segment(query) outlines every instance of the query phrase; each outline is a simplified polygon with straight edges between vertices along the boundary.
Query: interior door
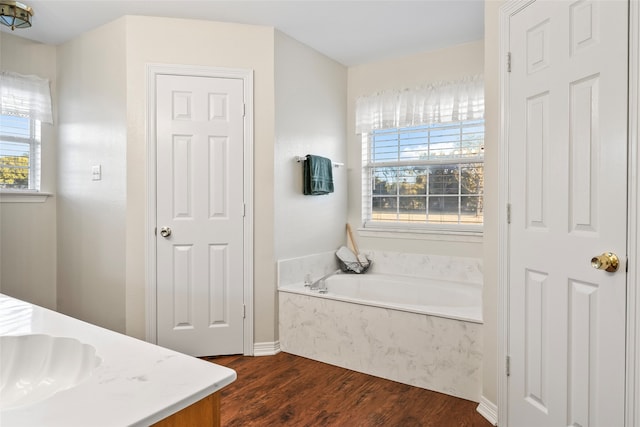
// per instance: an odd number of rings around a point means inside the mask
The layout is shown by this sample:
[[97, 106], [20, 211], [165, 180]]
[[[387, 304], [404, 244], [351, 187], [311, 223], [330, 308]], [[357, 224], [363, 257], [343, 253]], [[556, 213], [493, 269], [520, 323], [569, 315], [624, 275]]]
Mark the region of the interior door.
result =
[[168, 75], [158, 75], [156, 83], [157, 185], [157, 344], [196, 356], [243, 353], [243, 225], [244, 209], [243, 186], [243, 84], [242, 79]]
[[[509, 23], [511, 70], [509, 74], [508, 124], [510, 226], [509, 231], [509, 334], [508, 424], [512, 426], [624, 426], [625, 352], [627, 125], [627, 1], [575, 1], [535, 1], [511, 16]], [[592, 258], [605, 252], [616, 253], [620, 259], [619, 270], [612, 272], [593, 268]]]

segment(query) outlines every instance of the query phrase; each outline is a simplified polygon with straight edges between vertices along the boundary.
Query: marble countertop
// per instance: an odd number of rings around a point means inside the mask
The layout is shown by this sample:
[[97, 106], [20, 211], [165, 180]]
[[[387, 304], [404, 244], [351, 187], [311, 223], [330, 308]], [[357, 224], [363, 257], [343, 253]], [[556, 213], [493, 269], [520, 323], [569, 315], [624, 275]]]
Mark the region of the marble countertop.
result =
[[147, 426], [169, 416], [232, 383], [237, 377], [233, 370], [127, 336], [0, 294], [0, 335], [48, 334], [53, 336], [72, 337], [96, 348], [96, 355], [102, 360], [90, 377], [80, 384], [70, 389], [62, 391], [43, 401], [22, 407], [0, 411], [0, 423], [1, 427], [28, 426], [67, 427], [80, 426], [84, 427]]

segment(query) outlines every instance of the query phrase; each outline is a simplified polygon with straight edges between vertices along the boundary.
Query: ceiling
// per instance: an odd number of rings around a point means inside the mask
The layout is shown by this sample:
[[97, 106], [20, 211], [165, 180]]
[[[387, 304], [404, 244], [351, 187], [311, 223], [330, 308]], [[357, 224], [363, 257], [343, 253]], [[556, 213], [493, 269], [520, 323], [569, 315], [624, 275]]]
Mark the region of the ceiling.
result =
[[[350, 66], [413, 54], [482, 39], [484, 30], [484, 0], [397, 0], [393, 1], [371, 0], [288, 0], [282, 1], [260, 0], [236, 0], [232, 1], [214, 0], [136, 0], [132, 1], [110, 0], [19, 0], [33, 8], [32, 28], [17, 29], [14, 34], [40, 42], [57, 45], [124, 15], [141, 15], [197, 19], [271, 26], [341, 63]], [[5, 27], [1, 31], [11, 31]]]

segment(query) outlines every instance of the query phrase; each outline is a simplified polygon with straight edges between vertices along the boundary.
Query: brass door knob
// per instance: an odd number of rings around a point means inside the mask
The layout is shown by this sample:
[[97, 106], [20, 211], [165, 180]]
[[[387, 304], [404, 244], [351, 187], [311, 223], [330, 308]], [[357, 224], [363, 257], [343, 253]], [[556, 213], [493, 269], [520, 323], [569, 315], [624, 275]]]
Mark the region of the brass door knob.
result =
[[610, 272], [617, 272], [619, 265], [619, 259], [616, 254], [610, 252], [606, 252], [601, 255], [591, 258], [591, 266], [596, 269], [603, 270]]

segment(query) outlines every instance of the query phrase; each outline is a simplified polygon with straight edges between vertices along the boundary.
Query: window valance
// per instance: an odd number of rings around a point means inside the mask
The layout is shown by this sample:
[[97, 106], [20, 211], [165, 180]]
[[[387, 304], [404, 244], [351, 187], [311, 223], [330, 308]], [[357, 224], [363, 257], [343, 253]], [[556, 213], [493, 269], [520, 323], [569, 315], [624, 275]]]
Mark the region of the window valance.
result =
[[53, 123], [51, 98], [49, 80], [41, 77], [30, 75], [22, 75], [17, 73], [6, 71], [0, 71], [0, 114], [13, 116], [26, 117], [46, 123]]
[[368, 133], [374, 130], [407, 127], [484, 118], [484, 84], [482, 75], [478, 75], [458, 81], [448, 82], [440, 82], [413, 89], [390, 90], [367, 96], [359, 97], [356, 101], [356, 133], [361, 134]]

